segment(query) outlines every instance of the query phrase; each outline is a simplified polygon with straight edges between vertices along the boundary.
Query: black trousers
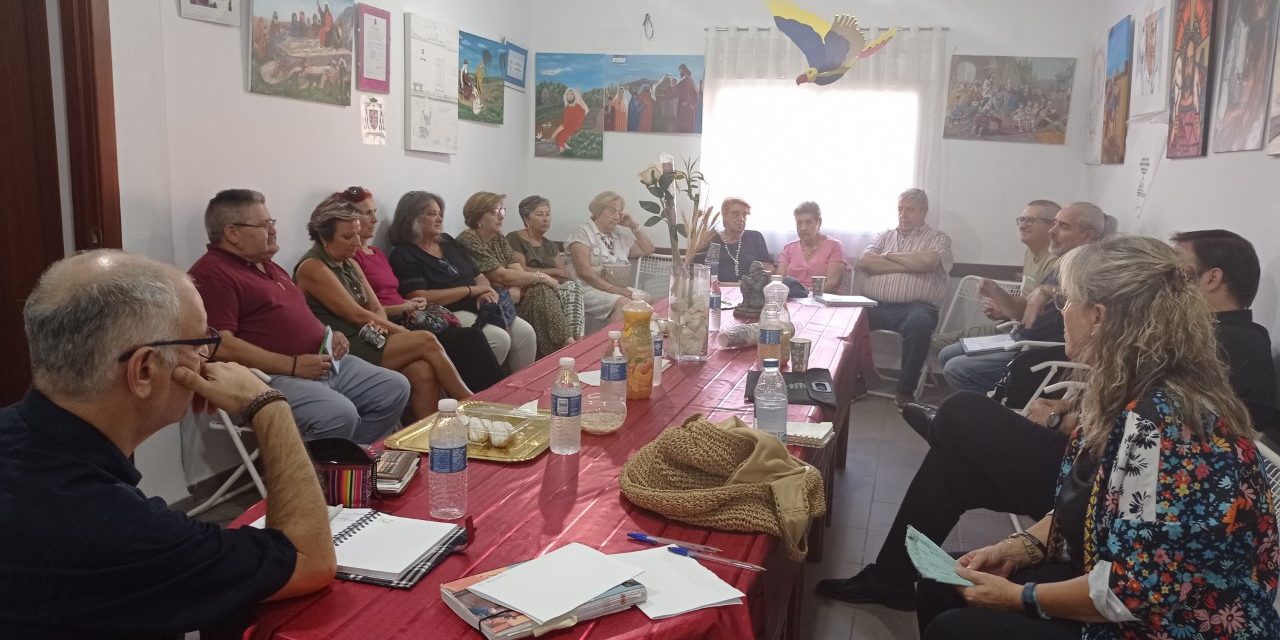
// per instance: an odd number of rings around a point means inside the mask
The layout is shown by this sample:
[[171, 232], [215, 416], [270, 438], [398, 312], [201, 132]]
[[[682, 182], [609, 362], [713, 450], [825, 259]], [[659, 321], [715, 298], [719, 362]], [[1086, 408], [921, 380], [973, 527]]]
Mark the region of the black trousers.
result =
[[869, 327], [873, 330], [885, 329], [892, 330], [902, 335], [902, 353], [900, 374], [896, 391], [900, 393], [914, 394], [924, 364], [929, 352], [933, 332], [938, 322], [938, 309], [933, 305], [922, 302], [910, 302], [906, 303], [882, 303], [868, 310]]
[[[917, 618], [922, 640], [987, 640], [1010, 639], [1063, 640], [1080, 638], [1082, 623], [1068, 620], [1045, 620], [1032, 618], [1020, 611], [968, 608], [956, 587], [923, 580], [917, 590]], [[1069, 563], [1050, 563], [1018, 571], [1009, 577], [1011, 581], [1018, 584], [1065, 581], [1079, 576], [1080, 572]]]
[[944, 541], [965, 511], [981, 507], [1039, 518], [1053, 508], [1055, 489], [1061, 462], [1069, 440], [1066, 436], [1031, 422], [983, 395], [961, 391], [947, 398], [939, 408], [930, 436], [931, 447], [910, 485], [886, 539], [875, 561], [881, 579], [891, 584], [908, 584], [917, 578], [905, 548], [906, 527], [911, 525], [936, 542]]
[[437, 335], [438, 340], [458, 371], [461, 378], [473, 392], [479, 392], [492, 386], [505, 377], [482, 331], [474, 327], [449, 327]]

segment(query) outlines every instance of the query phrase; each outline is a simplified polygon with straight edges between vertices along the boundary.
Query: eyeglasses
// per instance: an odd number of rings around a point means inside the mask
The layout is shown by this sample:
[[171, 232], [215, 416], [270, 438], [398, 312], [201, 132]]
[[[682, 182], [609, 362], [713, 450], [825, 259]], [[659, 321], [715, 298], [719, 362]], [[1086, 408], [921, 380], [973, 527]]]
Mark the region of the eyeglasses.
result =
[[499, 207], [492, 210], [492, 213], [499, 216], [505, 216], [506, 212], [507, 211], [505, 207]]
[[1052, 301], [1055, 308], [1060, 312], [1064, 310], [1070, 302], [1069, 296], [1059, 290], [1053, 294]]
[[1022, 216], [1015, 219], [1018, 225], [1040, 223], [1052, 224], [1055, 220], [1051, 219], [1040, 218], [1034, 217]]
[[230, 223], [230, 226], [245, 227], [266, 229], [271, 228], [275, 228], [277, 221], [276, 219], [268, 219], [261, 223]]
[[139, 350], [146, 347], [156, 347], [185, 345], [209, 348], [196, 351], [199, 356], [207, 360], [213, 359], [223, 338], [217, 330], [210, 327], [207, 331], [206, 337], [195, 339], [156, 341], [135, 347], [121, 354], [118, 358], [118, 362], [125, 362]]

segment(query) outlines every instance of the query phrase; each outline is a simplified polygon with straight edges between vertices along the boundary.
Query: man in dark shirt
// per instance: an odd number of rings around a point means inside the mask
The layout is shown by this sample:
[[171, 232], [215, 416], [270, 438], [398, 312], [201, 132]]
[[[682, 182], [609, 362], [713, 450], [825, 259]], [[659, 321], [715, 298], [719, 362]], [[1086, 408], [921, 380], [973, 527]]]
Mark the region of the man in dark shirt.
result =
[[[906, 526], [911, 525], [933, 540], [944, 540], [966, 510], [985, 508], [1039, 518], [1053, 508], [1055, 487], [1064, 453], [1077, 418], [1063, 401], [1036, 401], [1023, 418], [983, 395], [961, 391], [944, 400], [929, 431], [930, 450], [914, 477], [876, 560], [852, 578], [819, 581], [818, 593], [851, 602], [884, 604], [897, 609], [913, 609], [915, 572], [905, 549]], [[1233, 389], [1249, 410], [1257, 428], [1267, 429], [1275, 413], [1276, 379], [1267, 330], [1251, 321], [1250, 306], [1258, 288], [1260, 268], [1255, 250], [1247, 240], [1229, 231], [1214, 230], [1176, 234], [1171, 241], [1186, 260], [1188, 273], [1194, 275], [1204, 297], [1216, 312], [1218, 337]]]
[[[335, 574], [335, 560], [325, 504], [284, 398], [240, 365], [206, 362], [218, 348], [219, 337], [208, 329], [202, 301], [188, 278], [175, 268], [121, 252], [105, 250], [79, 254], [54, 264], [43, 276], [23, 308], [31, 358], [32, 388], [21, 402], [0, 412], [0, 638], [154, 636], [219, 626], [240, 618], [254, 603], [305, 594], [326, 586]], [[201, 410], [211, 405], [248, 419], [258, 438], [270, 500], [266, 529], [227, 530], [190, 519], [136, 488], [141, 476], [128, 458], [146, 438], [182, 417], [193, 406]]]

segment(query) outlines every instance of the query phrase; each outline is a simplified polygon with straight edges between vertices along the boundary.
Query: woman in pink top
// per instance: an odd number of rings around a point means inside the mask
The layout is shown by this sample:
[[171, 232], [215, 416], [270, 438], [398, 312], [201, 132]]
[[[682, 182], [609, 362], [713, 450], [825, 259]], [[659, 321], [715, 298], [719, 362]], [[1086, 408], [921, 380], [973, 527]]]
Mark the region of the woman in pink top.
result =
[[812, 287], [812, 276], [827, 276], [824, 293], [833, 293], [838, 291], [845, 268], [845, 262], [842, 243], [821, 233], [821, 211], [817, 202], [802, 202], [794, 211], [797, 232], [799, 240], [788, 243], [778, 257], [777, 274], [793, 277], [807, 287]]

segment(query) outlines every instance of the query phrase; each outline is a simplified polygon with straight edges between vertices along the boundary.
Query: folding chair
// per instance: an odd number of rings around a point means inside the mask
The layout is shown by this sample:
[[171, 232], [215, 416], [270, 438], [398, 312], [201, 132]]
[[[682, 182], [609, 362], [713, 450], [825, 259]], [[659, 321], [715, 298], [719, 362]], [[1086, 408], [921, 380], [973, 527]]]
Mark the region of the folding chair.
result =
[[1260, 465], [1272, 495], [1273, 503], [1280, 499], [1280, 454], [1267, 443], [1259, 439], [1255, 441], [1260, 453]]
[[[225, 431], [241, 459], [241, 463], [210, 497], [187, 512], [188, 517], [193, 517], [209, 510], [252, 488], [256, 488], [261, 497], [265, 499], [267, 494], [266, 488], [255, 465], [260, 451], [249, 452], [242, 438], [242, 434], [251, 433], [252, 428], [236, 426], [230, 417], [225, 411], [218, 409], [215, 417], [209, 424], [210, 429]], [[232, 487], [246, 471], [252, 481], [233, 490]], [[256, 368], [250, 370], [265, 382], [270, 382], [270, 377]]]
[[636, 269], [634, 288], [648, 292], [653, 300], [668, 297], [670, 276], [674, 258], [669, 255], [654, 254], [640, 257]]

